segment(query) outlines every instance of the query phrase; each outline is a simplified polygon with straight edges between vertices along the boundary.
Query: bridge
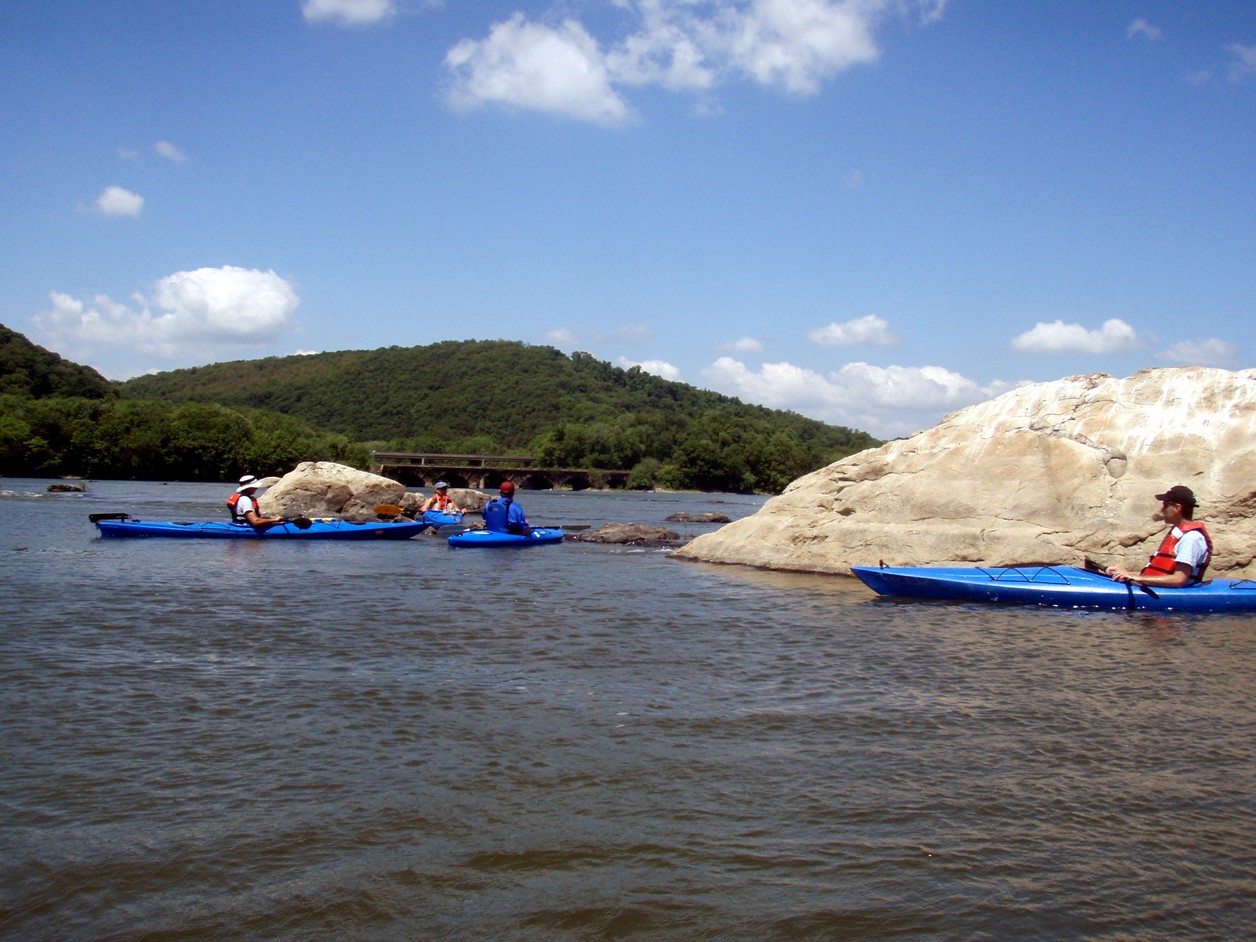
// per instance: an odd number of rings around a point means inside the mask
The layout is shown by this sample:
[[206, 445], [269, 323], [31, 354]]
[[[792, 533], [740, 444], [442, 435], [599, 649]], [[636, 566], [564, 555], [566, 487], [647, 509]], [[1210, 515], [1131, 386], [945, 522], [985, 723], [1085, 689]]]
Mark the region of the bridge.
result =
[[430, 487], [438, 480], [444, 480], [452, 487], [495, 489], [504, 481], [512, 481], [518, 489], [535, 490], [562, 488], [581, 490], [598, 487], [626, 488], [629, 472], [622, 470], [556, 468], [539, 465], [533, 456], [507, 456], [385, 452], [374, 451], [371, 470], [408, 486]]

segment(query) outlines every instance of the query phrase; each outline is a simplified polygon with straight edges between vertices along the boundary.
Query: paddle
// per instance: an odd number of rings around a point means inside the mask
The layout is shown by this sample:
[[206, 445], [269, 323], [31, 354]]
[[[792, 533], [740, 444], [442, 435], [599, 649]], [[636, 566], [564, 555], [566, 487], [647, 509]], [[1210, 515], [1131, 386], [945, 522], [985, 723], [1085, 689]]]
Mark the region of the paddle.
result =
[[124, 512], [115, 512], [111, 513], [99, 513], [89, 514], [89, 522], [94, 523], [103, 520], [122, 520], [129, 519], [130, 515]]
[[394, 517], [403, 513], [403, 508], [397, 505], [385, 504], [375, 506], [374, 511], [377, 516]]
[[[1084, 568], [1088, 571], [1107, 576], [1106, 569], [1093, 560], [1088, 557], [1084, 557]], [[1137, 583], [1137, 587], [1154, 599], [1159, 599], [1159, 595], [1154, 590], [1147, 586]], [[1126, 583], [1131, 595], [1133, 590], [1134, 583]]]
[[307, 517], [302, 515], [294, 518], [284, 518], [284, 523], [290, 523], [300, 530], [308, 530], [312, 525], [312, 521]]

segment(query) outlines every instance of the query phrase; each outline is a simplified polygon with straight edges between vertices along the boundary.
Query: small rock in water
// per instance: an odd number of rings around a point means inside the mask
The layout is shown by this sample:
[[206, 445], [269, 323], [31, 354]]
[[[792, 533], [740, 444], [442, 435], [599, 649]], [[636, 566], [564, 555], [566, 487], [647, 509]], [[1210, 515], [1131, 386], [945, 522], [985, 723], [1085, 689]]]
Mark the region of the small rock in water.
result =
[[576, 541], [621, 544], [670, 544], [680, 539], [679, 534], [665, 528], [636, 523], [608, 523], [600, 527], [580, 533], [569, 538]]

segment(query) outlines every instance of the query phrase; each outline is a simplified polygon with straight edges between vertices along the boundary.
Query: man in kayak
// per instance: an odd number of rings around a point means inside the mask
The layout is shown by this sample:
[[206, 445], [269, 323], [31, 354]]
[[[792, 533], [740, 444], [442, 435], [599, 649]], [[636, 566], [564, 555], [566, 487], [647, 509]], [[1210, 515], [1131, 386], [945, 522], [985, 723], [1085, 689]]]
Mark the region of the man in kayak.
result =
[[1196, 584], [1201, 581], [1211, 558], [1212, 548], [1211, 539], [1203, 523], [1192, 520], [1197, 503], [1193, 491], [1182, 485], [1175, 485], [1162, 494], [1154, 495], [1162, 504], [1161, 512], [1164, 520], [1171, 528], [1145, 568], [1136, 574], [1117, 566], [1110, 566], [1104, 571], [1116, 581], [1146, 586], [1172, 588]]
[[260, 514], [256, 493], [260, 485], [254, 475], [246, 474], [240, 478], [239, 486], [227, 501], [234, 523], [247, 523], [257, 530], [285, 522], [283, 517], [265, 517]]
[[436, 511], [442, 513], [459, 514], [464, 512], [448, 494], [448, 483], [442, 480], [435, 483], [435, 491], [420, 508], [419, 512]]
[[522, 507], [514, 501], [515, 486], [513, 482], [505, 481], [500, 486], [500, 497], [491, 499], [484, 507], [482, 512], [486, 528], [491, 531], [527, 536], [531, 534], [531, 528], [527, 521]]

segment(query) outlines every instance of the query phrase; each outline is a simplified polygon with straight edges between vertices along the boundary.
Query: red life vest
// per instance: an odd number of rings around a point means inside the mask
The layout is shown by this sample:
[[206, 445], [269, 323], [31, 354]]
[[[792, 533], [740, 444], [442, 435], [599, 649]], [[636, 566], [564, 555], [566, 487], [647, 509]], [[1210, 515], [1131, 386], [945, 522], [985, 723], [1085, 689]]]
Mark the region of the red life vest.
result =
[[1196, 531], [1200, 532], [1205, 540], [1206, 550], [1202, 563], [1197, 574], [1191, 573], [1191, 581], [1201, 581], [1205, 571], [1211, 560], [1212, 546], [1210, 537], [1203, 523], [1191, 520], [1183, 520], [1175, 527], [1180, 533], [1175, 537], [1172, 527], [1158, 549], [1140, 575], [1149, 576], [1171, 574], [1176, 571], [1175, 549], [1179, 541], [1187, 532]]
[[[243, 514], [239, 511], [238, 506], [240, 499], [243, 495], [237, 492], [230, 495], [226, 502], [229, 508], [233, 522], [242, 523], [248, 523], [247, 514]], [[254, 513], [258, 511], [256, 500], [255, 498], [250, 498], [253, 504]]]
[[433, 494], [430, 500], [434, 505], [434, 509], [443, 513], [451, 501], [451, 499], [447, 493], [443, 495], [438, 492]]

